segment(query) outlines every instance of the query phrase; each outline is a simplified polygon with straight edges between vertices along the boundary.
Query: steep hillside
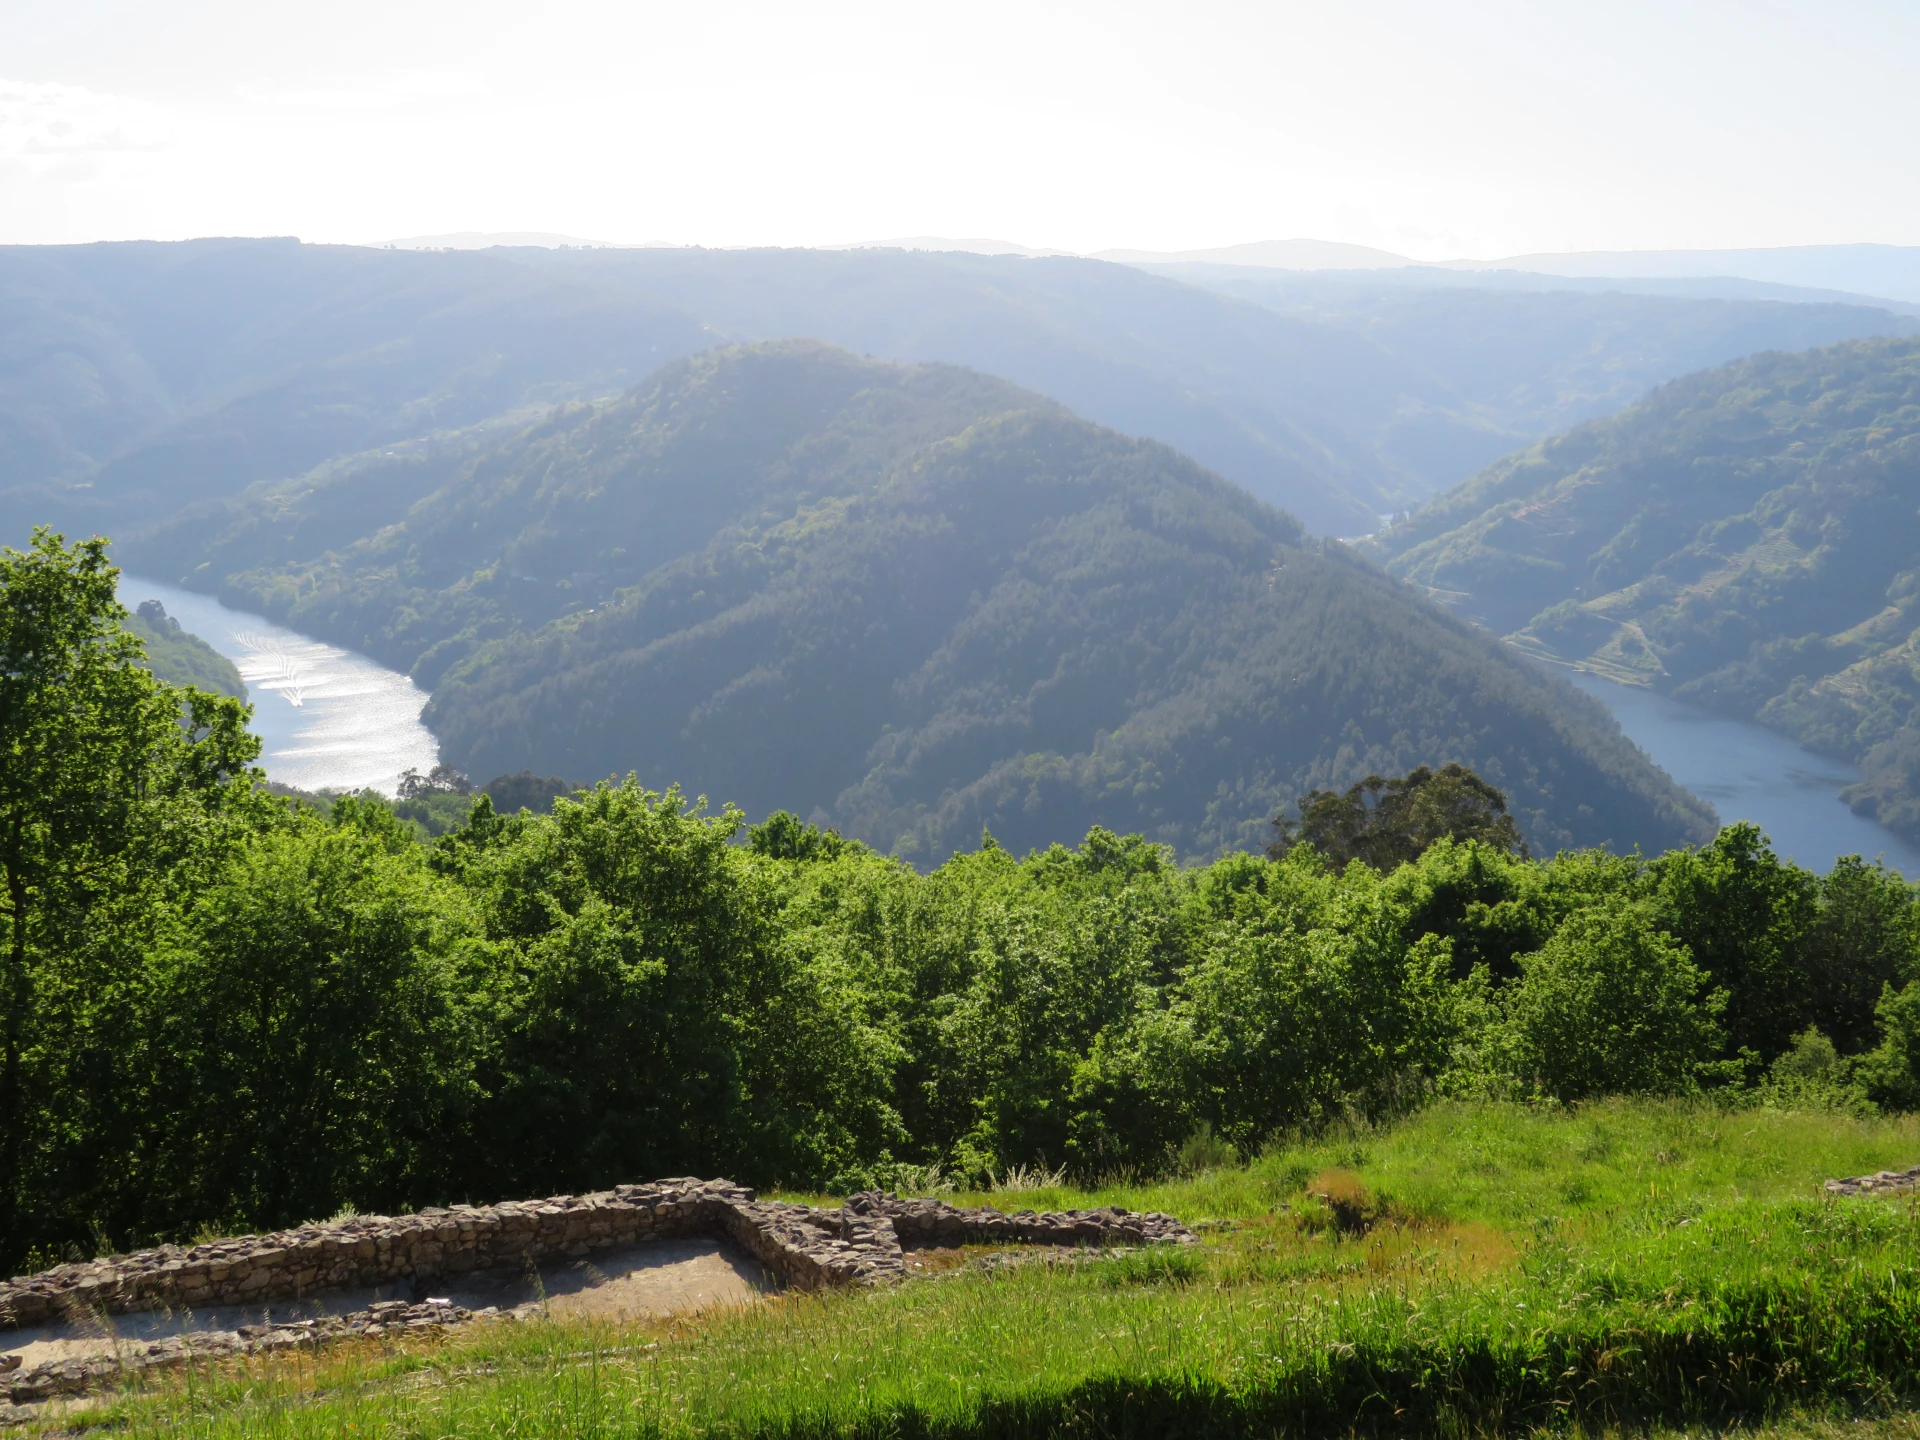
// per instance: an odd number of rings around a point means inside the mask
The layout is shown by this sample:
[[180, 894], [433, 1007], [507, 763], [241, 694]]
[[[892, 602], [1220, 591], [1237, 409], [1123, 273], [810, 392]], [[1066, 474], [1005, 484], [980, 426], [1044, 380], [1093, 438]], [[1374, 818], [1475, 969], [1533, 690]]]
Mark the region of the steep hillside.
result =
[[477, 774], [531, 767], [579, 778], [629, 769], [761, 812], [784, 805], [906, 854], [938, 858], [988, 828], [1018, 848], [1081, 835], [1091, 823], [1150, 833], [1192, 854], [1260, 842], [1271, 814], [1307, 786], [1460, 758], [1508, 789], [1534, 844], [1668, 844], [1702, 834], [1707, 813], [1649, 766], [1597, 705], [1446, 616], [1340, 547], [1304, 541], [1299, 524], [1166, 448], [1106, 431], [1008, 383], [949, 366], [896, 367], [804, 341], [718, 351], [675, 364], [615, 403], [566, 411], [476, 456], [398, 523], [333, 554], [228, 577], [228, 598], [407, 667], [436, 690], [427, 717], [451, 759]]
[[1502, 461], [1376, 541], [1392, 569], [1535, 652], [1763, 721], [1822, 751], [1860, 762], [1867, 779], [1849, 795], [1859, 810], [1912, 833], [1920, 826], [1920, 510], [1920, 341], [1903, 339], [1850, 343], [1801, 354], [1769, 354], [1670, 384], [1620, 416], [1590, 424]]
[[148, 669], [165, 683], [191, 686], [245, 700], [248, 693], [236, 666], [200, 637], [182, 629], [156, 600], [147, 600], [125, 619], [125, 627], [143, 641]]

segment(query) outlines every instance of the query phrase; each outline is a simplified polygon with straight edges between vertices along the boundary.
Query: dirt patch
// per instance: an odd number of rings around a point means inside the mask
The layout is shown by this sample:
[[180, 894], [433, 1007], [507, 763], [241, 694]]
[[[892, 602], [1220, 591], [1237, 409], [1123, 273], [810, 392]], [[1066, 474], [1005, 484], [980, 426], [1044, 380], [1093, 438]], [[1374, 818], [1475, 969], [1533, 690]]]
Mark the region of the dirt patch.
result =
[[[965, 1249], [958, 1247], [930, 1247], [913, 1251], [905, 1259], [905, 1268], [909, 1276], [920, 1276], [946, 1273], [963, 1268], [969, 1263], [969, 1254]], [[978, 1254], [971, 1258], [980, 1258]]]
[[496, 1272], [462, 1277], [440, 1293], [457, 1305], [477, 1312], [494, 1306], [504, 1311], [544, 1303], [546, 1312], [559, 1318], [654, 1318], [749, 1304], [778, 1288], [775, 1278], [757, 1262], [712, 1240], [661, 1241], [596, 1253], [591, 1258], [542, 1266], [537, 1275]]
[[1335, 1228], [1345, 1236], [1364, 1235], [1389, 1216], [1389, 1207], [1381, 1202], [1358, 1177], [1339, 1169], [1328, 1169], [1317, 1176], [1306, 1189], [1307, 1195], [1322, 1202], [1327, 1208]]
[[[476, 1312], [545, 1312], [559, 1318], [656, 1318], [752, 1303], [777, 1288], [777, 1281], [758, 1263], [712, 1240], [658, 1241], [595, 1253], [590, 1259], [548, 1262], [536, 1271], [475, 1273], [426, 1287], [459, 1308]], [[424, 1299], [411, 1283], [333, 1292], [296, 1301], [283, 1300], [259, 1305], [133, 1312], [109, 1316], [81, 1315], [65, 1323], [31, 1327], [0, 1336], [0, 1354], [19, 1359], [13, 1369], [22, 1372], [60, 1361], [139, 1354], [154, 1342], [185, 1335], [239, 1341], [241, 1329], [353, 1314], [382, 1301]]]
[[1506, 1268], [1518, 1258], [1518, 1251], [1512, 1240], [1505, 1232], [1483, 1222], [1450, 1223], [1434, 1232], [1429, 1241], [1459, 1275], [1478, 1276]]

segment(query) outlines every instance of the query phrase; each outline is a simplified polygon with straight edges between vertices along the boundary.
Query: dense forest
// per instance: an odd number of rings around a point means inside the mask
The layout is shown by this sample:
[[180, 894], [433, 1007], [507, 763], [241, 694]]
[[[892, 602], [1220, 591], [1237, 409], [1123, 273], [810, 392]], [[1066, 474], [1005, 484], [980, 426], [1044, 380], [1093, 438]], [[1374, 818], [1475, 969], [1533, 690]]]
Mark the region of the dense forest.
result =
[[1875, 307], [1606, 296], [1521, 296], [1474, 290], [1455, 296], [1445, 317], [1395, 309], [1393, 285], [1347, 305], [1273, 310], [1130, 267], [1093, 261], [877, 251], [705, 250], [406, 252], [264, 239], [0, 248], [0, 291], [22, 344], [0, 360], [0, 538], [18, 544], [42, 521], [124, 537], [197, 504], [217, 508], [246, 488], [336, 470], [351, 457], [382, 472], [362, 490], [368, 525], [397, 518], [422, 493], [420, 461], [470, 426], [525, 424], [531, 409], [619, 392], [669, 360], [723, 343], [805, 335], [893, 361], [946, 361], [1004, 376], [1099, 423], [1170, 444], [1328, 535], [1356, 535], [1507, 451], [1632, 398], [1644, 385], [1762, 348], [1798, 348], [1912, 327]]
[[[1315, 844], [1317, 817], [1272, 860], [1250, 853], [1182, 869], [1163, 846], [1096, 828], [1080, 844], [1017, 855], [988, 836], [928, 874], [784, 813], [753, 826], [627, 779], [509, 815], [476, 796], [462, 825], [428, 845], [378, 797], [345, 797], [323, 812], [266, 793], [239, 702], [165, 685], [144, 668], [100, 540], [69, 547], [44, 533], [29, 553], [0, 552], [0, 1006], [0, 1260], [31, 1264], [79, 1248], [454, 1200], [548, 1193], [677, 1172], [835, 1188], [1058, 1165], [1079, 1176], [1149, 1175], [1334, 1120], [1401, 1113], [1433, 1095], [1501, 1095], [1569, 1102], [1603, 1094], [1713, 1092], [1732, 1106], [1779, 1098], [1859, 1110], [1920, 1101], [1920, 908], [1899, 876], [1850, 860], [1822, 878], [1778, 861], [1750, 825], [1657, 858], [1583, 851], [1526, 859], [1479, 778], [1454, 771], [1361, 790], [1367, 825], [1420, 838], [1411, 855], [1336, 865]], [[1424, 830], [1442, 793], [1478, 815], [1476, 840]]]
[[[1299, 792], [1424, 763], [1467, 763], [1507, 790], [1527, 835], [1546, 850], [1573, 843], [1662, 848], [1706, 833], [1709, 815], [1643, 759], [1599, 707], [1430, 606], [1338, 545], [1305, 540], [1297, 523], [1165, 448], [1095, 427], [1008, 383], [951, 366], [898, 367], [797, 340], [735, 348], [674, 363], [617, 402], [566, 409], [479, 452], [397, 522], [324, 554], [228, 575], [224, 598], [408, 670], [435, 693], [425, 715], [450, 762], [481, 776], [526, 767], [582, 779], [629, 771], [735, 801], [756, 815], [787, 807], [889, 851], [932, 863], [989, 827], [1019, 849], [1077, 837], [1093, 824], [1146, 833], [1188, 855], [1257, 845], [1268, 816]], [[203, 540], [222, 570], [277, 523], [264, 509]], [[320, 528], [345, 522], [360, 491], [305, 499]]]
[[1920, 590], [1920, 514], [1914, 507], [1920, 468], [1920, 341], [1860, 341], [1801, 354], [1768, 354], [1664, 386], [1639, 405], [1503, 461], [1372, 542], [1391, 568], [1538, 655], [1660, 689], [1779, 729], [1814, 749], [1860, 763], [1865, 778], [1846, 794], [1857, 810], [1907, 833], [1920, 833], [1920, 694], [1913, 663]]

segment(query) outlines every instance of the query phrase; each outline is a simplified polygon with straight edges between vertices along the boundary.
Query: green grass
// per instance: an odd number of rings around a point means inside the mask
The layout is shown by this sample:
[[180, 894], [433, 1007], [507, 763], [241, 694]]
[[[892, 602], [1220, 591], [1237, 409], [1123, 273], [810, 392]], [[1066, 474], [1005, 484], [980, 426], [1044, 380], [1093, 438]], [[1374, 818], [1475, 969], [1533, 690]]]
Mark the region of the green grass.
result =
[[[1444, 1103], [1396, 1126], [1277, 1146], [1250, 1165], [1167, 1182], [1010, 1192], [971, 1191], [942, 1196], [954, 1204], [1043, 1209], [1112, 1205], [1173, 1212], [1185, 1220], [1250, 1218], [1300, 1193], [1313, 1178], [1330, 1169], [1346, 1170], [1414, 1215], [1525, 1226], [1542, 1214], [1569, 1216], [1634, 1207], [1658, 1196], [1704, 1200], [1817, 1197], [1822, 1179], [1920, 1163], [1920, 1115], [1859, 1120], [1840, 1114], [1725, 1109], [1697, 1102], [1613, 1101], [1566, 1109]], [[837, 1198], [783, 1193], [777, 1197], [833, 1205]]]
[[[1920, 1371], [1920, 1211], [1906, 1201], [1827, 1199], [1820, 1179], [1920, 1161], [1920, 1131], [1912, 1122], [1620, 1102], [1570, 1114], [1505, 1107], [1442, 1107], [1395, 1128], [1277, 1148], [1251, 1164], [1168, 1184], [962, 1197], [1014, 1208], [1116, 1203], [1229, 1222], [1196, 1250], [958, 1272], [875, 1292], [791, 1296], [748, 1310], [660, 1326], [504, 1325], [480, 1328], [440, 1345], [211, 1369], [67, 1420], [144, 1433], [212, 1437], [961, 1436], [1527, 1433], [1539, 1429], [1719, 1427], [1783, 1416], [1817, 1428], [1836, 1417], [1899, 1416]], [[1343, 1234], [1311, 1191], [1333, 1183], [1390, 1217], [1366, 1234]]]

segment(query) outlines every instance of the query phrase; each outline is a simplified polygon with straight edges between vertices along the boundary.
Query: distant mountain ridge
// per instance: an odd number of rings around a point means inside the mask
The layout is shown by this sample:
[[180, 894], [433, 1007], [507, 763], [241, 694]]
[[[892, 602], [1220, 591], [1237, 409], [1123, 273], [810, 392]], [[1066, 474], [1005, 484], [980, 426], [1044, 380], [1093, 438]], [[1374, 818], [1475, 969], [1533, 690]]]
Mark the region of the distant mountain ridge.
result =
[[1535, 252], [1485, 259], [1458, 258], [1424, 261], [1368, 246], [1308, 239], [1260, 241], [1205, 249], [1165, 252], [1115, 248], [1099, 252], [1096, 258], [1153, 266], [1208, 264], [1301, 271], [1444, 270], [1463, 272], [1504, 271], [1547, 277], [1630, 280], [1730, 278], [1831, 292], [1861, 299], [1882, 298], [1920, 304], [1920, 247], [1864, 243], [1746, 248]]
[[1131, 264], [1204, 263], [1311, 271], [1388, 269], [1417, 266], [1422, 263], [1404, 256], [1367, 246], [1311, 239], [1292, 239], [1245, 243], [1219, 247], [1170, 252], [1160, 252], [1130, 249], [1110, 249], [1094, 253], [1093, 258]]
[[699, 323], [673, 309], [570, 278], [540, 275], [487, 254], [411, 252], [306, 246], [289, 239], [0, 248], [0, 299], [10, 346], [0, 356], [0, 533], [17, 545], [36, 522], [123, 533], [262, 481], [298, 476], [332, 457], [476, 424], [515, 407], [622, 389], [668, 358], [712, 343]]
[[[626, 248], [621, 242], [603, 241], [550, 232], [498, 232], [460, 231], [441, 234], [416, 236], [369, 242], [367, 248], [450, 250], [480, 250], [500, 247], [583, 248]], [[645, 248], [645, 244], [659, 244], [664, 242], [646, 242], [639, 248]]]
[[960, 253], [990, 256], [1016, 256], [1024, 258], [1039, 258], [1069, 256], [1075, 253], [1057, 249], [1029, 247], [1015, 242], [981, 237], [961, 238], [922, 235], [818, 247], [829, 250], [894, 249], [943, 253]]
[[[629, 769], [762, 812], [782, 806], [925, 862], [990, 831], [1017, 849], [1082, 835], [1091, 823], [1150, 834], [1192, 855], [1261, 844], [1273, 814], [1307, 787], [1460, 758], [1505, 787], [1535, 844], [1667, 845], [1707, 834], [1711, 816], [1631, 748], [1598, 705], [1429, 606], [1340, 547], [1307, 541], [1297, 523], [1164, 447], [1099, 428], [1010, 383], [951, 366], [894, 366], [803, 340], [735, 347], [675, 362], [617, 401], [561, 410], [522, 433], [476, 450], [400, 518], [343, 547], [223, 577], [223, 597], [406, 668], [435, 688], [426, 717], [449, 759], [478, 774], [528, 767], [581, 778]], [[165, 573], [210, 574], [190, 548]], [[299, 501], [315, 514], [330, 503], [324, 486]], [[133, 545], [129, 560], [151, 571], [159, 559]]]
[[1920, 379], [1920, 339], [1856, 341], [1800, 354], [1766, 354], [1667, 384], [1624, 413], [1582, 426], [1502, 461], [1368, 543], [1390, 568], [1541, 657], [1575, 664], [1766, 723], [1825, 753], [1859, 762], [1865, 779], [1848, 794], [1858, 811], [1909, 833], [1920, 833]]
[[[1486, 259], [1463, 258], [1423, 260], [1369, 245], [1300, 237], [1177, 250], [1113, 247], [1085, 253], [1086, 258], [1147, 267], [1210, 265], [1303, 272], [1448, 271], [1459, 273], [1505, 272], [1542, 278], [1637, 280], [1731, 279], [1825, 292], [1830, 296], [1920, 303], [1920, 247], [1865, 243], [1707, 249], [1661, 249], [1531, 252]], [[372, 242], [377, 247], [472, 250], [493, 247], [682, 249], [659, 240], [635, 244], [590, 240], [554, 232], [463, 232]], [[1076, 256], [1083, 253], [998, 239], [920, 235], [821, 247], [830, 250], [885, 248], [1031, 258]]]
[[1286, 270], [1260, 266], [1205, 263], [1138, 264], [1139, 268], [1189, 284], [1254, 301], [1285, 313], [1310, 313], [1329, 297], [1342, 296], [1375, 304], [1411, 292], [1465, 291], [1463, 298], [1491, 299], [1493, 295], [1534, 294], [1643, 296], [1674, 301], [1762, 301], [1881, 310], [1910, 321], [1920, 317], [1920, 304], [1832, 289], [1726, 276], [1582, 276], [1549, 274], [1511, 269], [1421, 267], [1348, 269]]
[[[1410, 372], [1432, 378], [1425, 405], [1415, 401], [1412, 384], [1398, 414], [1378, 433], [1377, 453], [1410, 471], [1467, 475], [1536, 439], [1626, 408], [1660, 383], [1760, 351], [1813, 349], [1861, 334], [1861, 309], [1800, 296], [1792, 306], [1753, 305], [1730, 300], [1587, 289], [1461, 288], [1461, 277], [1450, 271], [1401, 272], [1384, 284], [1375, 272], [1283, 272], [1242, 268], [1187, 266], [1170, 273], [1292, 316], [1360, 332]], [[1920, 317], [1875, 311], [1881, 319], [1863, 333], [1920, 334]], [[1480, 422], [1470, 430], [1453, 422], [1464, 414]]]
[[1728, 276], [1920, 303], [1920, 247], [1859, 243], [1713, 250], [1649, 250], [1540, 253], [1511, 256], [1491, 261], [1448, 261], [1448, 267], [1465, 269], [1498, 268], [1574, 277], [1695, 277]]
[[671, 248], [390, 250], [225, 240], [0, 249], [0, 537], [22, 544], [35, 522], [119, 535], [370, 452], [430, 450], [484, 423], [518, 423], [551, 404], [618, 394], [667, 360], [728, 342], [804, 334], [890, 360], [958, 362], [1007, 377], [1099, 423], [1171, 444], [1324, 534], [1355, 535], [1564, 423], [1634, 399], [1640, 385], [1758, 348], [1799, 347], [1910, 327], [1912, 320], [1861, 307], [1651, 301], [1598, 295], [1582, 301], [1591, 319], [1569, 325], [1564, 298], [1467, 292], [1452, 299], [1447, 337], [1414, 309], [1363, 296], [1356, 304], [1260, 304], [1103, 261], [887, 250], [722, 252]]

